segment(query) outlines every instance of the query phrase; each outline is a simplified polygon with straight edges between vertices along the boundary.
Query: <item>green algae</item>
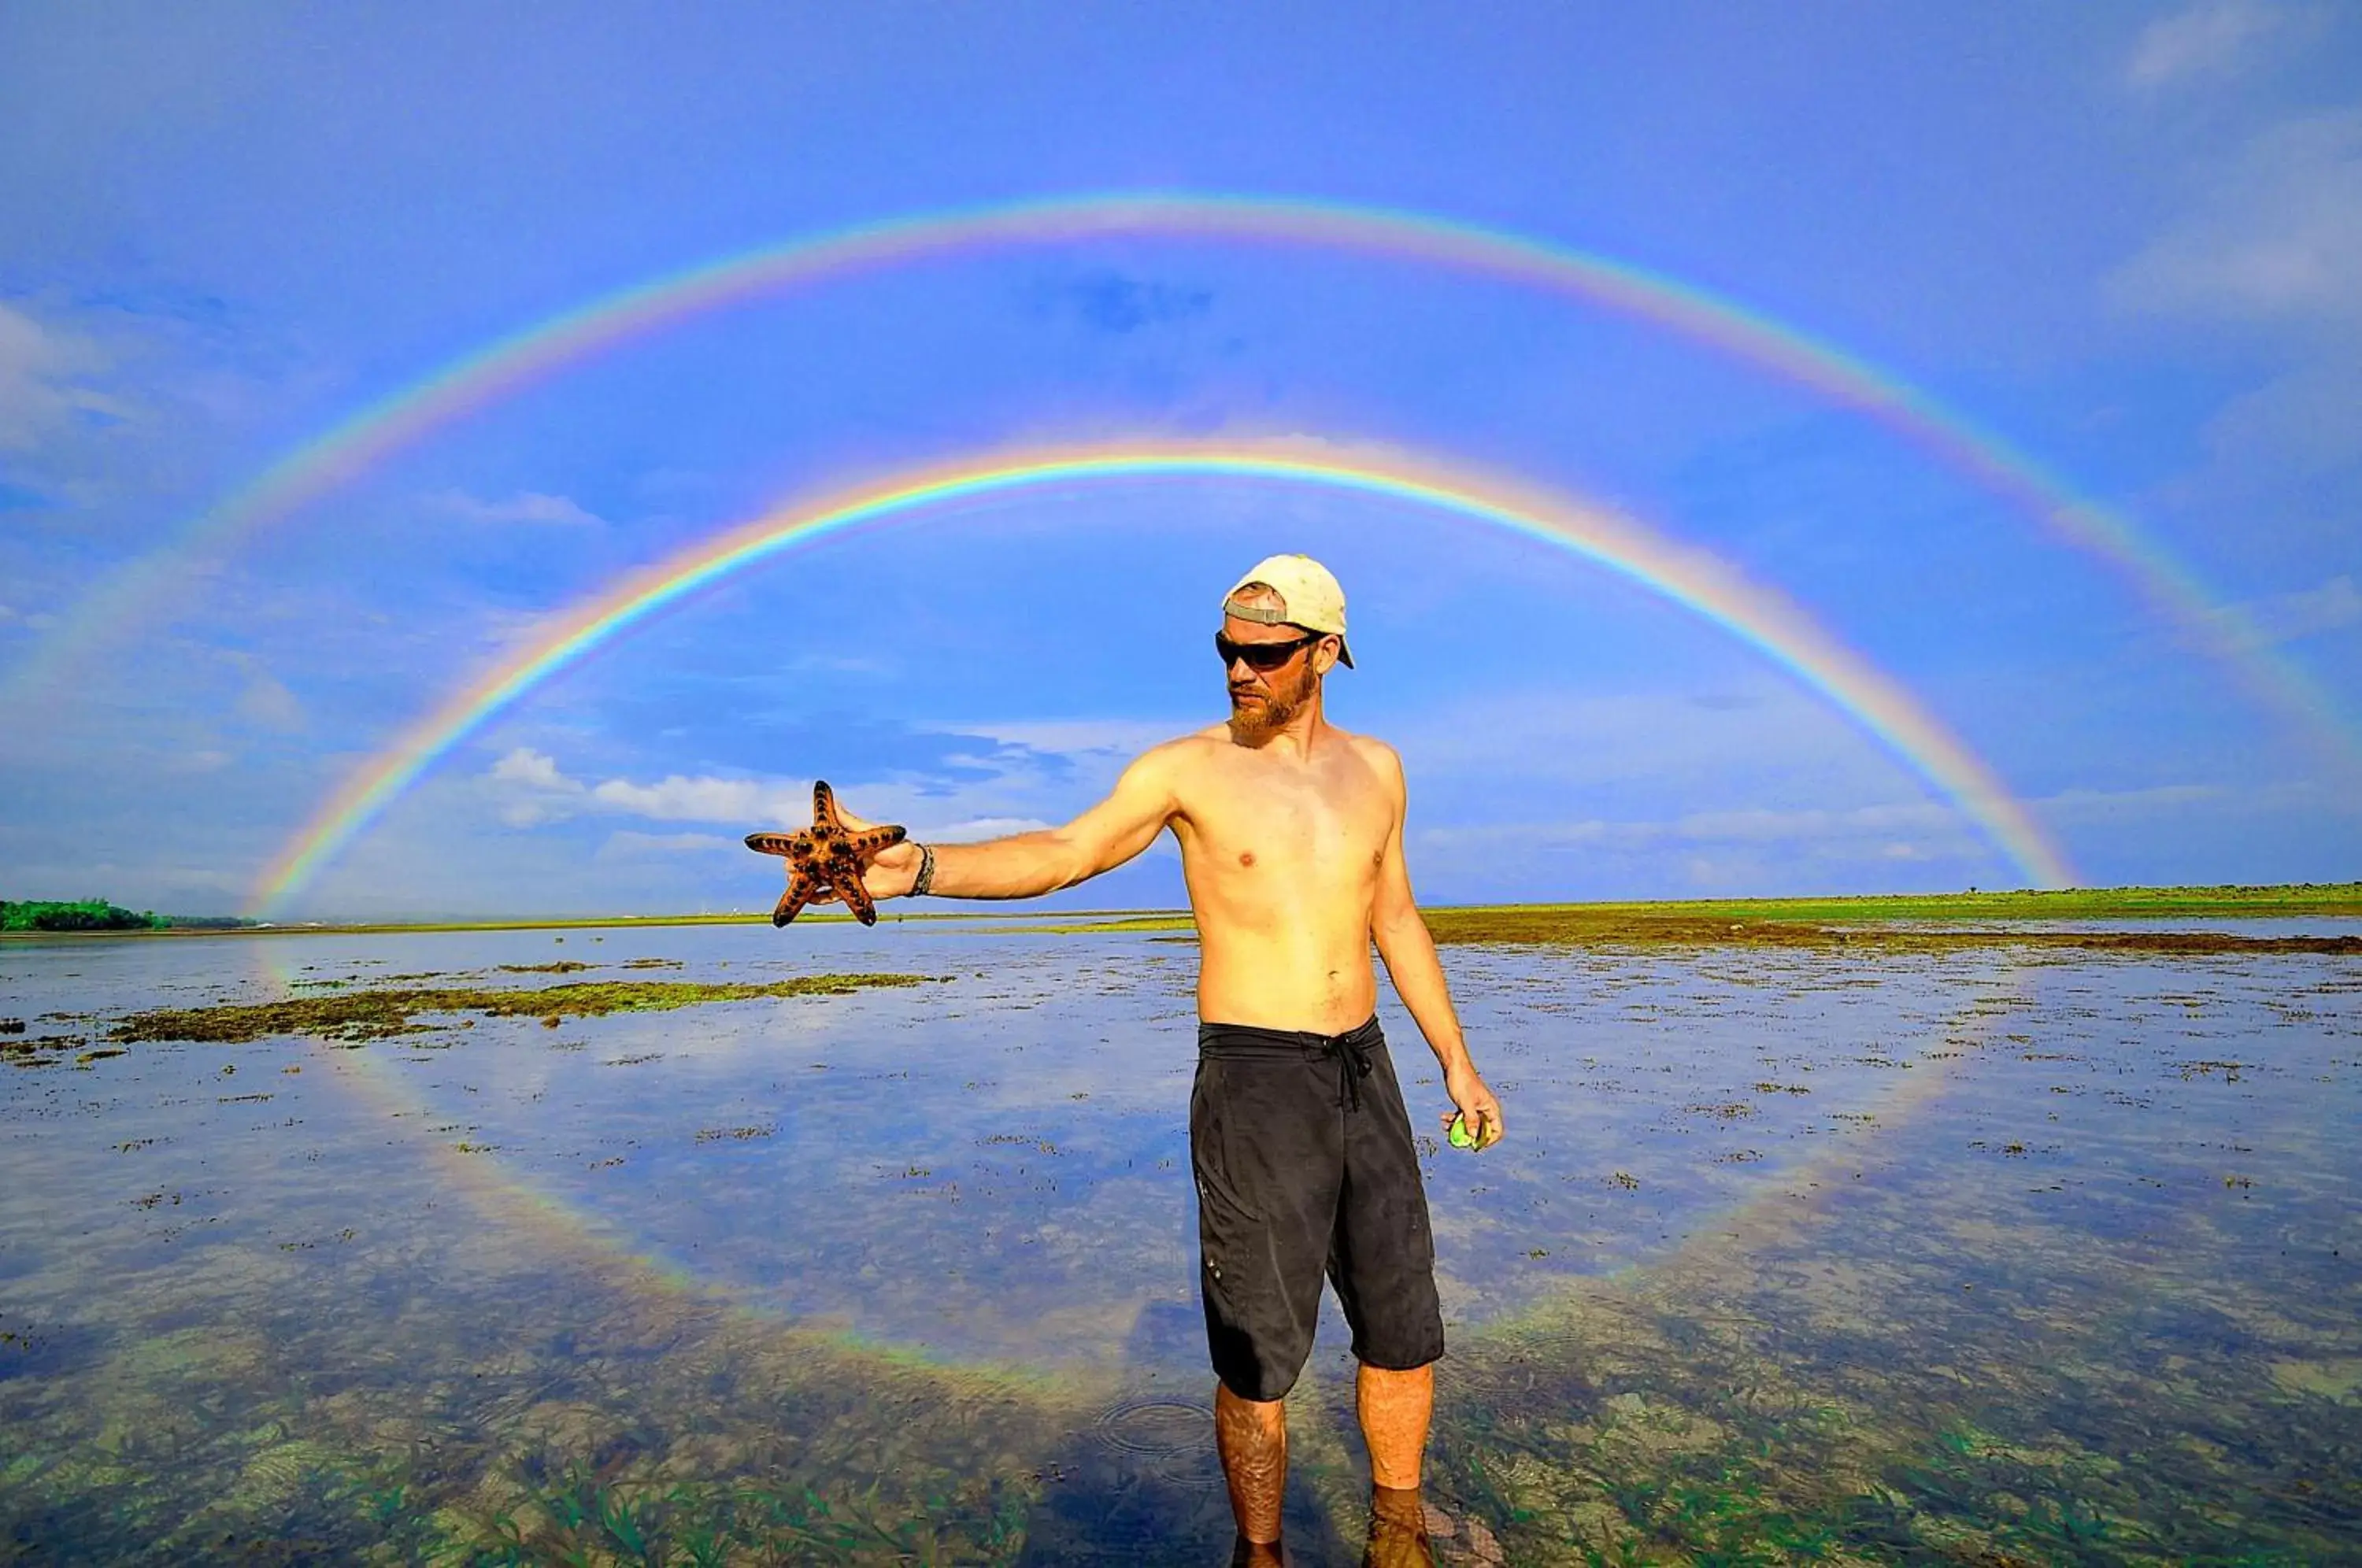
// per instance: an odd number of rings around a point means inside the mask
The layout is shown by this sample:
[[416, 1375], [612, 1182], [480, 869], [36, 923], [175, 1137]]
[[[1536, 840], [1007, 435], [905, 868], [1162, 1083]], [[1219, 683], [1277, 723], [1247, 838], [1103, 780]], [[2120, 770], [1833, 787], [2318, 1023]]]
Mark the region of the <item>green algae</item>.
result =
[[[2074, 1563], [2302, 1562], [2331, 1561], [2357, 1498], [2345, 1467], [2357, 1430], [2352, 1403], [2297, 1397], [2254, 1357], [2209, 1347], [2155, 1364], [2127, 1364], [2118, 1335], [2136, 1293], [2151, 1292], [2140, 1318], [2185, 1329], [2204, 1323], [2206, 1281], [2079, 1257], [2088, 1240], [2035, 1229], [2011, 1238], [2035, 1266], [1984, 1282], [2007, 1298], [2000, 1312], [1937, 1278], [1957, 1269], [1962, 1228], [1935, 1224], [1923, 1208], [1878, 1216], [1900, 1243], [1874, 1266], [1830, 1270], [1819, 1253], [1792, 1254], [1783, 1239], [1722, 1257], [1695, 1253], [1652, 1280], [1588, 1284], [1515, 1331], [1456, 1351], [1451, 1394], [1440, 1410], [1429, 1492], [1455, 1512], [1489, 1519], [1514, 1561], [1611, 1563]], [[2281, 1330], [2294, 1342], [2333, 1332], [2334, 1310]]]
[[[403, 1294], [398, 1310], [376, 1322], [372, 1353], [322, 1380], [297, 1370], [340, 1343], [349, 1310], [319, 1295], [327, 1276], [287, 1271], [250, 1328], [183, 1328], [123, 1342], [66, 1400], [44, 1401], [0, 1478], [0, 1550], [40, 1539], [75, 1543], [78, 1560], [653, 1563], [1011, 1562], [1024, 1543], [1023, 1521], [1043, 1488], [1016, 1457], [1054, 1441], [1040, 1409], [969, 1374], [884, 1364], [809, 1335], [749, 1322], [695, 1297], [651, 1302], [568, 1260], [539, 1256], [529, 1265], [566, 1275], [577, 1309], [557, 1331], [518, 1325], [465, 1286]], [[925, 1433], [879, 1434], [878, 1410], [895, 1410]]]
[[916, 986], [929, 977], [904, 974], [847, 974], [802, 977], [776, 982], [590, 981], [526, 988], [431, 988], [370, 989], [331, 996], [300, 996], [262, 1003], [224, 1004], [191, 1009], [158, 1009], [131, 1014], [110, 1026], [109, 1039], [127, 1042], [176, 1041], [242, 1043], [277, 1036], [305, 1035], [353, 1043], [428, 1031], [432, 1026], [416, 1021], [423, 1015], [475, 1012], [497, 1017], [538, 1016], [553, 1023], [561, 1017], [671, 1010], [712, 1002], [848, 994], [868, 988]]
[[[2350, 1276], [2302, 1269], [2222, 1190], [2220, 1167], [2143, 1150], [2146, 1173], [2191, 1176], [2174, 1230], [2152, 1245], [2014, 1195], [2025, 1160], [1945, 1160], [1916, 1181], [1875, 1169], [1865, 1191], [1688, 1249], [1663, 1265], [1572, 1285], [1564, 1299], [1503, 1327], [1456, 1334], [1442, 1373], [1430, 1496], [1463, 1522], [1483, 1521], [1515, 1562], [2114, 1564], [2339, 1562], [2362, 1511], [2362, 1421]], [[774, 1322], [730, 1317], [576, 1266], [530, 1230], [479, 1252], [447, 1231], [301, 1273], [140, 1274], [94, 1298], [121, 1331], [92, 1375], [18, 1376], [6, 1425], [24, 1454], [0, 1471], [0, 1540], [72, 1540], [91, 1561], [120, 1558], [583, 1562], [1209, 1561], [1184, 1501], [1220, 1512], [1202, 1427], [1188, 1458], [1109, 1468], [1092, 1458], [1088, 1391], [1019, 1398], [966, 1386], [956, 1369], [887, 1365]], [[1993, 995], [1990, 1064], [2067, 1062], [2141, 1093], [2259, 1097], [2310, 1092], [2275, 1074], [2284, 1050], [2237, 1035], [2157, 1039], [2135, 1079], [2093, 1052], [2022, 1051], [2104, 1027], [2073, 992], [2047, 1005]], [[1310, 1375], [1291, 1419], [1299, 1463], [1288, 1527], [1305, 1561], [1351, 1561], [1297, 1534], [1304, 1494], [1349, 1522], [1363, 1503], [1346, 1383]], [[2353, 1032], [2351, 968], [2314, 965], [2330, 977], [2260, 1027]], [[2235, 1013], [2163, 965], [2170, 988], [2113, 1005], [2104, 1015]], [[521, 1311], [498, 1272], [557, 1294], [556, 1312]], [[2267, 1191], [2289, 1190], [2284, 1147], [2256, 1136]], [[1718, 1120], [1747, 1100], [1713, 1095], [1681, 1109]], [[1766, 1077], [1762, 1115], [1792, 1101]], [[163, 1342], [152, 1358], [130, 1349], [143, 1329]], [[2315, 1239], [2356, 1246], [2346, 1220]]]

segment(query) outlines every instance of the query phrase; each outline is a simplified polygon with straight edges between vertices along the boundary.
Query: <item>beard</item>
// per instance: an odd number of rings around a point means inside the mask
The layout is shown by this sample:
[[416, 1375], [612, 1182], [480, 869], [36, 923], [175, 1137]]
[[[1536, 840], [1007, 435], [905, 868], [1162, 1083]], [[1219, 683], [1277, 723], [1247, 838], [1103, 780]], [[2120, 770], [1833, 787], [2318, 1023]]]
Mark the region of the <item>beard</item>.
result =
[[1276, 687], [1260, 694], [1264, 701], [1252, 706], [1242, 704], [1242, 692], [1234, 688], [1231, 692], [1232, 710], [1227, 723], [1235, 743], [1257, 746], [1291, 723], [1310, 701], [1319, 680], [1308, 658], [1295, 681], [1285, 688]]

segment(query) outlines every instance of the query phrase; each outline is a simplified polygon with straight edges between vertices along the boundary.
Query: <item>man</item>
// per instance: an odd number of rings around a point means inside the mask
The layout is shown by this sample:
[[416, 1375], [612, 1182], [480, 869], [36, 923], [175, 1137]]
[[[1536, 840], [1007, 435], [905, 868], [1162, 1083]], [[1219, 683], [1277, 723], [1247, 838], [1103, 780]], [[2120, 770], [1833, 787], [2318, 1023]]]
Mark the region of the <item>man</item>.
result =
[[902, 844], [879, 853], [864, 878], [872, 897], [1029, 898], [1074, 885], [1131, 860], [1168, 827], [1176, 834], [1201, 948], [1199, 1060], [1189, 1120], [1201, 1241], [1201, 1285], [1214, 1368], [1217, 1441], [1238, 1527], [1241, 1561], [1277, 1562], [1286, 1452], [1284, 1399], [1308, 1355], [1324, 1271], [1352, 1324], [1360, 1420], [1371, 1457], [1374, 1492], [1372, 1555], [1429, 1562], [1417, 1493], [1442, 1338], [1427, 1209], [1409, 1122], [1375, 1017], [1372, 939], [1401, 998], [1441, 1066], [1447, 1092], [1480, 1148], [1501, 1135], [1501, 1108], [1469, 1059], [1431, 937], [1416, 908], [1402, 851], [1407, 793], [1399, 757], [1386, 744], [1330, 725], [1321, 704], [1323, 679], [1349, 657], [1343, 594], [1332, 574], [1308, 557], [1283, 554], [1261, 562], [1227, 594], [1217, 647], [1226, 668], [1232, 713], [1225, 723], [1153, 748], [1126, 769], [1109, 798], [1064, 827], [969, 845]]

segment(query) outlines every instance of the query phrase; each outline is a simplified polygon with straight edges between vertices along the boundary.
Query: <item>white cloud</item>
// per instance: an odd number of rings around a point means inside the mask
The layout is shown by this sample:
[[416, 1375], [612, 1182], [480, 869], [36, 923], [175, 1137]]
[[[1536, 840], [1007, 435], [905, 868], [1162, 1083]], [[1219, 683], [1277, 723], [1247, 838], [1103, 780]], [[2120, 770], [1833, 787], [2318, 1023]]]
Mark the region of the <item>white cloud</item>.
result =
[[1075, 719], [942, 723], [921, 726], [931, 733], [978, 736], [1046, 755], [1117, 756], [1128, 760], [1153, 746], [1205, 727], [1202, 722], [1115, 719]]
[[546, 821], [563, 820], [574, 814], [578, 799], [586, 793], [586, 785], [563, 774], [553, 756], [529, 747], [518, 746], [496, 760], [488, 774], [495, 787], [500, 819], [510, 827], [526, 828]]
[[579, 782], [564, 776], [558, 769], [554, 757], [528, 747], [520, 746], [513, 749], [496, 761], [489, 774], [494, 780], [529, 785], [544, 789], [579, 792], [582, 787]]
[[[2219, 785], [2183, 783], [2113, 790], [2074, 788], [2029, 802], [2046, 819], [2053, 823], [2102, 820], [2164, 814], [2190, 805], [2224, 799], [2231, 792]], [[2251, 804], [2261, 799], [2250, 791], [2246, 792]]]
[[1697, 812], [1662, 820], [1606, 821], [1598, 819], [1414, 829], [1411, 840], [1422, 849], [1444, 851], [1518, 845], [1539, 851], [1603, 848], [1639, 850], [1673, 844], [1726, 845], [1850, 845], [1853, 851], [1893, 857], [1899, 834], [1919, 834], [1908, 842], [1913, 857], [1926, 857], [1926, 839], [1941, 840], [1948, 850], [1964, 847], [1972, 830], [1955, 807], [1926, 801], [1876, 804], [1844, 811], [1812, 809], [1785, 811], [1763, 808]]
[[604, 521], [568, 497], [524, 491], [503, 501], [487, 501], [454, 488], [428, 498], [437, 510], [475, 522], [490, 524], [528, 524], [578, 525], [600, 525]]
[[809, 812], [809, 785], [800, 789], [780, 782], [747, 778], [672, 775], [649, 785], [621, 778], [607, 779], [590, 788], [590, 798], [603, 806], [657, 820], [723, 823], [795, 823]]
[[2208, 421], [2202, 435], [2209, 452], [2217, 458], [2287, 480], [2327, 472], [2362, 456], [2362, 421], [2355, 412], [2362, 407], [2362, 355], [2332, 354], [2295, 368], [2230, 401]]
[[1417, 850], [1450, 856], [1470, 850], [1524, 849], [1543, 853], [1606, 845], [1632, 850], [1663, 839], [1667, 824], [1641, 822], [1610, 822], [1595, 818], [1560, 822], [1519, 822], [1447, 826], [1412, 826], [1408, 841]]
[[1653, 691], [1589, 694], [1545, 688], [1499, 691], [1462, 700], [1392, 721], [1382, 733], [1399, 748], [1412, 779], [1415, 804], [1433, 786], [1509, 775], [1529, 782], [1574, 790], [1617, 783], [1651, 788], [1707, 788], [1740, 769], [1758, 777], [1783, 776], [1795, 788], [1851, 800], [1884, 792], [1893, 767], [1827, 700], [1775, 676], [1750, 678], [1706, 704], [1677, 692]]
[[303, 728], [305, 721], [302, 703], [285, 684], [268, 673], [258, 670], [250, 676], [236, 707], [240, 716], [269, 728], [292, 732]]
[[[589, 798], [602, 807], [656, 820], [727, 823], [740, 828], [802, 826], [810, 818], [810, 781], [673, 775], [648, 785], [615, 778], [591, 787]], [[856, 782], [837, 791], [845, 810], [867, 820], [904, 823], [913, 837], [944, 842], [967, 842], [1052, 826], [1037, 817], [992, 808], [1029, 790], [1001, 783], [956, 790], [947, 796], [922, 791], [908, 784]]]
[[93, 414], [121, 418], [127, 406], [89, 386], [89, 379], [108, 369], [109, 358], [89, 339], [44, 326], [24, 312], [0, 303], [0, 450], [28, 450], [79, 416]]
[[1043, 831], [1055, 825], [1034, 817], [981, 817], [947, 823], [938, 827], [931, 827], [914, 837], [923, 837], [927, 842], [972, 843], [1026, 833]]
[[307, 722], [304, 707], [293, 692], [254, 655], [233, 650], [222, 656], [245, 677], [235, 708], [237, 714], [248, 722], [283, 733], [302, 730]]
[[[1661, 820], [1526, 822], [1411, 830], [1414, 868], [1438, 856], [1507, 851], [1527, 854], [1579, 852], [1663, 854], [1672, 849], [1695, 846], [1684, 860], [1701, 884], [1728, 881], [1769, 866], [1761, 852], [1776, 847], [1822, 861], [1889, 861], [1919, 863], [1979, 854], [1980, 830], [1953, 805], [1932, 800], [1880, 802], [1845, 810], [1752, 808], [1694, 812]], [[2232, 791], [2219, 785], [2185, 783], [2120, 790], [2075, 789], [2025, 802], [2053, 824], [2169, 816], [2190, 806], [2228, 799]]]
[[2271, 646], [2362, 623], [2362, 589], [2350, 574], [2340, 574], [2312, 588], [2251, 601], [2216, 612], [2237, 641], [2246, 647]]
[[793, 823], [809, 812], [810, 784], [773, 779], [671, 775], [649, 784], [618, 777], [590, 784], [565, 772], [554, 756], [531, 747], [519, 745], [500, 757], [487, 772], [501, 796], [501, 818], [513, 827], [571, 817], [582, 805], [659, 821], [743, 823]]
[[[518, 828], [569, 818], [584, 808], [662, 822], [722, 823], [742, 832], [759, 827], [793, 828], [809, 821], [812, 786], [809, 779], [674, 774], [647, 783], [618, 777], [590, 784], [566, 772], [554, 756], [531, 747], [519, 745], [497, 759], [487, 772], [501, 821]], [[840, 786], [837, 796], [846, 811], [870, 821], [901, 823], [913, 837], [933, 842], [967, 842], [1043, 829], [1054, 824], [1022, 810], [1045, 783], [1037, 773], [1012, 767], [995, 778], [950, 788], [924, 780], [858, 782]], [[684, 849], [706, 843], [737, 845], [737, 839], [687, 834], [637, 835], [649, 842]], [[618, 834], [627, 847], [638, 840]]]
[[2203, 173], [2191, 211], [2109, 278], [2105, 291], [2113, 306], [2135, 314], [2318, 326], [2362, 326], [2362, 111], [2348, 109], [2283, 123], [2254, 138]]
[[601, 858], [650, 855], [703, 854], [722, 850], [744, 851], [742, 842], [720, 835], [690, 833], [657, 834], [620, 829], [608, 836], [597, 853]]
[[1846, 811], [1749, 809], [1689, 813], [1669, 824], [1673, 836], [1705, 842], [1786, 842], [1880, 837], [1902, 832], [1933, 833], [1959, 832], [1962, 819], [1956, 808], [1932, 801], [1865, 806]]
[[2126, 79], [2136, 88], [2153, 91], [2202, 76], [2224, 74], [2231, 71], [2259, 39], [2270, 32], [2285, 18], [2285, 12], [2252, 0], [2211, 0], [2150, 24], [2138, 37], [2126, 68]]
[[895, 661], [870, 656], [812, 653], [800, 656], [789, 661], [784, 668], [791, 672], [855, 675], [885, 676], [898, 673], [900, 667]]

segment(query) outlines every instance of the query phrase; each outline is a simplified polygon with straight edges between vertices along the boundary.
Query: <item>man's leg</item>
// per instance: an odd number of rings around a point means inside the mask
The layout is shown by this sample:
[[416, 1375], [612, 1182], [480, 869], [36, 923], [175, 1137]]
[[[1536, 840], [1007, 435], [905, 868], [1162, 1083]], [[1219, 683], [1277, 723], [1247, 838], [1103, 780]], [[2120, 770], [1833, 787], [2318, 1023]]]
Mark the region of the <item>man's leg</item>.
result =
[[1429, 1427], [1433, 1385], [1431, 1364], [1403, 1372], [1361, 1364], [1357, 1375], [1357, 1400], [1360, 1422], [1371, 1462], [1374, 1485], [1389, 1490], [1416, 1490], [1420, 1485], [1422, 1461]]
[[1286, 1469], [1286, 1438], [1284, 1400], [1251, 1401], [1233, 1394], [1228, 1386], [1218, 1383], [1215, 1399], [1218, 1448], [1239, 1533], [1247, 1541], [1258, 1544], [1276, 1542], [1280, 1537], [1282, 1505]]
[[1434, 1278], [1432, 1236], [1414, 1139], [1389, 1053], [1374, 1038], [1365, 1043], [1372, 1070], [1360, 1083], [1360, 1111], [1346, 1118], [1346, 1170], [1327, 1269], [1353, 1334], [1359, 1413], [1375, 1487], [1407, 1492], [1418, 1488], [1432, 1404], [1432, 1364], [1444, 1353], [1443, 1327]]
[[1192, 1099], [1190, 1141], [1198, 1197], [1200, 1281], [1212, 1367], [1220, 1382], [1215, 1399], [1217, 1445], [1242, 1541], [1262, 1549], [1247, 1560], [1275, 1561], [1287, 1464], [1284, 1400], [1310, 1354], [1342, 1167], [1333, 1070], [1297, 1035], [1208, 1024], [1200, 1030], [1200, 1062]]

